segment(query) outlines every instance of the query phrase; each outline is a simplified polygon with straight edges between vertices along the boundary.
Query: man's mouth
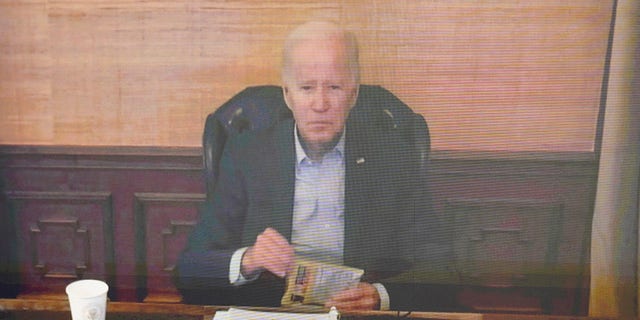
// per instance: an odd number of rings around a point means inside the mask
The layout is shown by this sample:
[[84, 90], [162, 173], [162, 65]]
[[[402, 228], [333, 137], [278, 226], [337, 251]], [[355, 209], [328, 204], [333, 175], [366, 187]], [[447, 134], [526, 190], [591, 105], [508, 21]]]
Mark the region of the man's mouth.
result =
[[313, 122], [309, 122], [308, 125], [313, 128], [326, 127], [331, 125], [331, 122], [329, 121], [311, 121]]

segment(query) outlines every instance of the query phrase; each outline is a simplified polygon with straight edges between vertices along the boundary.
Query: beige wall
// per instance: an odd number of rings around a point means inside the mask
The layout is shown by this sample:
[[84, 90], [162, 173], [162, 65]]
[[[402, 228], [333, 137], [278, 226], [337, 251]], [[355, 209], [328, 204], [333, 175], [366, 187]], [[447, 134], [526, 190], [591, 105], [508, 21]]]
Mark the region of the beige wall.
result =
[[512, 0], [456, 1], [258, 1], [134, 1], [42, 1], [0, 1], [0, 144], [195, 146], [199, 146], [203, 120], [209, 112], [248, 85], [279, 83], [280, 43], [292, 26], [313, 18], [333, 18], [356, 32], [362, 44], [363, 83], [384, 85], [426, 118], [432, 130], [434, 149], [446, 150], [577, 151], [592, 151], [611, 13], [612, 1], [516, 1]]

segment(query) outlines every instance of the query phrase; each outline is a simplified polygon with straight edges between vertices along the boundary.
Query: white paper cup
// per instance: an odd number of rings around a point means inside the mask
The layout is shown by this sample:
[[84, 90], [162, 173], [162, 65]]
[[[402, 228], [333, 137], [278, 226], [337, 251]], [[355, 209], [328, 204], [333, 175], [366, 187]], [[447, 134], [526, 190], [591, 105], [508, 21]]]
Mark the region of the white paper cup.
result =
[[66, 287], [66, 291], [69, 300], [72, 317], [73, 320], [103, 320], [105, 319], [108, 285], [103, 281], [87, 279], [88, 280], [79, 280], [72, 283]]

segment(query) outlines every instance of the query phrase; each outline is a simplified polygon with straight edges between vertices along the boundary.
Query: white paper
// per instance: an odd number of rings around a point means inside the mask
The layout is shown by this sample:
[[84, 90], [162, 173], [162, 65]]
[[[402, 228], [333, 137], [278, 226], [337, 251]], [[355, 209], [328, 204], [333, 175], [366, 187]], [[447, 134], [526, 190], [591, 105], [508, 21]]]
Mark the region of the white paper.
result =
[[261, 311], [253, 311], [235, 308], [231, 308], [227, 311], [216, 311], [213, 320], [233, 320], [237, 319], [262, 320], [339, 320], [339, 314], [335, 308], [333, 308], [327, 313], [310, 314], [304, 313], [267, 312]]

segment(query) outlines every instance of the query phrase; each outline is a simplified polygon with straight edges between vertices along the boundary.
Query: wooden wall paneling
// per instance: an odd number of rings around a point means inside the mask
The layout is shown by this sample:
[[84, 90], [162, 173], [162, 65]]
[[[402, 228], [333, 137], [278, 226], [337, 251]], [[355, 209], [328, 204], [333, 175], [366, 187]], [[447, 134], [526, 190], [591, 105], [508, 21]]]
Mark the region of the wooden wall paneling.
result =
[[[113, 234], [112, 244], [115, 277], [110, 291], [114, 301], [166, 301], [167, 297], [176, 298], [169, 276], [173, 260], [181, 249], [192, 225], [197, 220], [197, 207], [205, 198], [202, 176], [202, 157], [200, 148], [0, 146], [0, 175], [8, 199], [15, 212], [25, 293], [33, 294], [42, 281], [59, 280], [60, 284], [70, 280], [41, 277], [44, 268], [36, 268], [31, 258], [32, 237], [59, 231], [69, 239], [82, 238], [86, 228], [92, 246], [105, 241], [97, 238], [96, 232]], [[428, 177], [433, 198], [434, 214], [454, 218], [457, 212], [460, 217], [475, 216], [477, 225], [496, 223], [501, 219], [511, 224], [508, 215], [531, 216], [541, 219], [557, 209], [560, 229], [555, 262], [547, 288], [557, 285], [561, 290], [550, 297], [550, 301], [540, 300], [534, 287], [522, 292], [511, 291], [510, 303], [501, 307], [533, 312], [548, 310], [553, 314], [586, 314], [585, 287], [584, 267], [588, 259], [588, 238], [590, 231], [593, 190], [597, 173], [597, 163], [592, 153], [462, 152], [433, 150]], [[502, 299], [491, 292], [499, 287], [470, 286], [473, 300], [479, 305], [478, 296]], [[110, 232], [103, 231], [103, 214], [107, 209], [112, 212], [112, 228]], [[74, 264], [64, 264], [63, 273], [70, 274], [83, 271]], [[494, 244], [518, 242], [491, 238]], [[90, 259], [98, 258], [94, 254], [103, 250], [91, 248]], [[467, 231], [451, 229], [454, 237]], [[541, 233], [553, 233], [553, 229], [540, 229]], [[87, 270], [93, 270], [98, 267], [90, 262]], [[515, 233], [505, 230], [505, 237]], [[528, 247], [524, 245], [514, 247], [523, 250]], [[53, 291], [63, 293], [61, 286]], [[491, 309], [500, 307], [486, 303]], [[522, 266], [514, 261], [513, 268]], [[80, 232], [75, 229], [76, 221]]]
[[205, 200], [207, 196], [200, 194], [154, 193], [134, 193], [135, 204], [136, 256], [138, 283], [138, 299], [147, 302], [180, 302], [181, 298], [174, 285], [172, 278], [177, 258], [180, 252], [186, 244], [187, 238], [198, 220], [198, 208]]
[[[527, 208], [539, 208], [543, 213], [555, 210], [556, 204], [561, 210], [556, 225], [548, 224], [541, 227], [540, 232], [548, 233], [562, 225], [557, 242], [555, 263], [548, 268], [550, 277], [543, 286], [560, 288], [543, 306], [536, 296], [521, 300], [522, 295], [512, 294], [508, 297], [515, 299], [510, 306], [519, 306], [519, 312], [533, 312], [542, 308], [556, 314], [586, 314], [585, 294], [588, 290], [588, 278], [585, 268], [587, 261], [594, 189], [597, 176], [597, 164], [592, 154], [536, 153], [530, 154], [524, 153], [436, 152], [432, 153], [429, 177], [434, 200], [434, 208], [437, 214], [443, 214], [443, 218], [453, 221], [456, 213], [465, 214], [477, 203], [487, 205], [476, 208], [479, 212], [471, 214], [477, 217], [476, 223], [489, 222], [516, 210], [509, 209], [508, 201], [531, 203]], [[496, 296], [492, 296], [486, 291], [482, 294], [469, 295], [465, 299], [480, 302], [483, 296], [488, 300], [507, 301]], [[507, 225], [516, 221], [506, 219], [503, 223]], [[492, 204], [498, 205], [495, 210], [489, 209]], [[461, 233], [452, 231], [455, 238]], [[546, 280], [541, 276], [537, 280]]]
[[8, 197], [15, 209], [17, 220], [17, 228], [21, 236], [19, 240], [21, 266], [23, 277], [22, 297], [47, 295], [65, 298], [64, 287], [73, 280], [87, 278], [102, 279], [112, 286], [114, 278], [113, 224], [112, 195], [108, 192], [56, 192], [17, 191], [8, 193]]
[[[554, 279], [549, 278], [556, 264], [558, 244], [563, 221], [562, 204], [554, 201], [534, 201], [527, 199], [506, 199], [502, 198], [480, 199], [452, 198], [446, 200], [444, 214], [453, 220], [452, 224], [456, 235], [454, 241], [455, 267], [460, 283], [476, 287], [484, 287], [475, 298], [463, 302], [479, 313], [498, 309], [532, 313], [550, 313], [550, 296], [553, 292], [553, 287], [560, 287], [564, 284], [554, 283]], [[519, 288], [524, 288], [529, 305], [517, 305], [523, 302], [521, 296], [519, 301], [509, 300]], [[501, 297], [492, 301], [486, 301], [487, 292], [495, 288], [495, 294], [503, 293]], [[467, 297], [472, 293], [466, 292]]]
[[[181, 193], [204, 194], [204, 182], [202, 178], [202, 157], [200, 148], [99, 147], [41, 146], [0, 146], [0, 173], [5, 189], [9, 192], [108, 192], [112, 194], [113, 224], [113, 248], [117, 263], [115, 280], [110, 292], [113, 298], [122, 301], [137, 301], [137, 275], [135, 255], [135, 236], [134, 213], [135, 193]], [[18, 239], [26, 238], [21, 230]]]

